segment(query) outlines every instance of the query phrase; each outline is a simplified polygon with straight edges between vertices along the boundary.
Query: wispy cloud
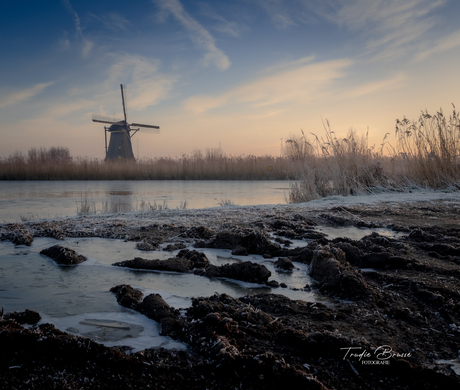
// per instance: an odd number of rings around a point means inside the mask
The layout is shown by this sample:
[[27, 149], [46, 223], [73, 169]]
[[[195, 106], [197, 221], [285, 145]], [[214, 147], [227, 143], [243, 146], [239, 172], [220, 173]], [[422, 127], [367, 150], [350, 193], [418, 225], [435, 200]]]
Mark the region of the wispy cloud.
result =
[[103, 90], [108, 91], [109, 94], [116, 93], [118, 97], [119, 91], [113, 88], [123, 82], [129, 83], [129, 105], [131, 109], [140, 110], [157, 103], [170, 97], [171, 91], [179, 76], [163, 74], [159, 72], [159, 62], [154, 60], [149, 60], [145, 57], [127, 54], [122, 56], [112, 55], [114, 64], [108, 69], [108, 77], [103, 86]]
[[243, 33], [249, 29], [246, 25], [241, 23], [238, 21], [230, 21], [227, 14], [225, 15], [228, 17], [224, 17], [222, 14], [217, 12], [210, 4], [204, 3], [200, 3], [201, 10], [201, 14], [215, 21], [213, 28], [213, 30], [220, 32], [220, 33], [234, 37], [240, 37]]
[[53, 82], [49, 82], [47, 83], [41, 83], [27, 89], [5, 93], [4, 96], [0, 97], [0, 108], [3, 108], [24, 102], [26, 100], [31, 98], [40, 93], [45, 89], [55, 83]]
[[295, 12], [293, 12], [292, 7], [285, 3], [285, 0], [259, 0], [258, 2], [260, 6], [264, 9], [272, 20], [275, 26], [280, 29], [284, 29], [296, 24], [294, 20], [295, 16]]
[[126, 31], [131, 24], [132, 23], [122, 15], [115, 12], [111, 12], [105, 15], [98, 16], [90, 12], [90, 17], [96, 20], [102, 24], [106, 29], [117, 31], [117, 30]]
[[62, 0], [63, 5], [64, 5], [69, 12], [73, 15], [74, 19], [75, 28], [77, 33], [81, 38], [83, 42], [82, 54], [85, 57], [89, 54], [93, 46], [93, 42], [89, 40], [84, 37], [82, 32], [80, 20], [78, 15], [74, 10], [69, 0]]
[[217, 48], [214, 37], [198, 22], [187, 12], [185, 10], [179, 0], [151, 0], [155, 3], [158, 4], [161, 9], [167, 13], [173, 15], [174, 17], [182, 26], [188, 30], [190, 38], [195, 45], [205, 50], [206, 52], [203, 61], [205, 66], [212, 64], [221, 70], [226, 70], [231, 64], [229, 59], [221, 49]]
[[375, 93], [403, 87], [407, 77], [404, 73], [398, 73], [389, 78], [381, 80], [374, 81], [357, 87], [353, 89], [345, 94], [345, 98], [353, 98], [371, 94]]
[[347, 29], [355, 33], [358, 42], [364, 42], [362, 53], [372, 60], [379, 60], [399, 56], [411, 50], [415, 51], [420, 43], [426, 40], [429, 32], [440, 21], [436, 13], [441, 7], [447, 4], [450, 0], [295, 0], [257, 0], [258, 4], [265, 10], [272, 20], [275, 26], [281, 29], [293, 28], [302, 24], [318, 24], [322, 18], [339, 27]]
[[428, 49], [422, 49], [415, 58], [416, 61], [421, 61], [435, 54], [445, 52], [453, 49], [460, 46], [460, 30], [455, 32], [438, 40], [439, 41], [430, 42]]
[[214, 108], [221, 107], [230, 104], [238, 103], [257, 107], [295, 102], [300, 103], [307, 103], [323, 97], [329, 94], [328, 88], [334, 80], [344, 76], [344, 69], [352, 64], [351, 60], [345, 59], [314, 63], [310, 63], [281, 71], [255, 80], [246, 84], [230, 90], [220, 95], [212, 96], [196, 96], [188, 99], [185, 103], [186, 108], [196, 113], [202, 113]]
[[368, 53], [372, 55], [374, 59], [390, 58], [403, 53], [413, 45], [426, 39], [426, 34], [437, 22], [434, 11], [445, 4], [448, 0], [439, 0], [435, 1], [427, 0], [350, 0], [337, 3], [334, 11], [322, 15], [338, 25], [360, 33], [367, 39], [366, 48]]

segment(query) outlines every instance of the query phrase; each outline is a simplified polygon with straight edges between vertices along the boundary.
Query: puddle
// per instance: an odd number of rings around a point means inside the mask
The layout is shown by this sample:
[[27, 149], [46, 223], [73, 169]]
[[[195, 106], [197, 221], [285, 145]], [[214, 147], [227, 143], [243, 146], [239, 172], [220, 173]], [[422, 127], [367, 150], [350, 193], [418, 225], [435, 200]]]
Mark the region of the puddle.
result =
[[458, 360], [448, 360], [442, 359], [440, 360], [436, 360], [435, 363], [438, 364], [448, 365], [454, 371], [457, 376], [460, 376], [460, 361]]
[[167, 337], [160, 335], [157, 323], [138, 313], [125, 311], [127, 312], [109, 313], [93, 313], [62, 317], [54, 317], [43, 315], [40, 323], [53, 323], [56, 328], [74, 335], [84, 336], [109, 347], [118, 346], [123, 346], [131, 348], [132, 352], [137, 352], [148, 348], [161, 347], [168, 349], [187, 349], [186, 344], [175, 341]]
[[[249, 260], [266, 266], [272, 273], [271, 279], [285, 284], [290, 288], [275, 288], [223, 278], [212, 279], [192, 274], [183, 274], [171, 272], [132, 270], [111, 265], [116, 262], [141, 257], [149, 259], [167, 259], [178, 253], [161, 251], [145, 252], [136, 249], [136, 243], [100, 238], [71, 238], [61, 241], [50, 238], [36, 238], [30, 247], [14, 245], [8, 242], [0, 242], [0, 279], [2, 283], [0, 290], [0, 301], [6, 312], [32, 310], [39, 312], [45, 322], [51, 322], [59, 329], [92, 338], [109, 346], [126, 345], [134, 349], [170, 345], [171, 340], [159, 339], [155, 322], [139, 314], [133, 314], [118, 304], [110, 288], [122, 284], [128, 284], [142, 291], [145, 296], [152, 293], [159, 293], [169, 305], [178, 309], [185, 309], [191, 306], [192, 297], [207, 297], [216, 293], [227, 294], [235, 298], [262, 293], [274, 293], [306, 301], [324, 301], [311, 292], [301, 290], [311, 283], [307, 265], [295, 263], [296, 269], [291, 273], [278, 271], [274, 266], [276, 259], [266, 259], [261, 256], [233, 256], [230, 250], [202, 249], [212, 264], [218, 265]], [[60, 266], [48, 257], [38, 254], [41, 250], [54, 245], [59, 245], [74, 249], [77, 253], [87, 256], [88, 260], [76, 266]]]
[[396, 232], [390, 229], [384, 228], [369, 228], [347, 227], [338, 227], [318, 226], [317, 230], [325, 234], [327, 239], [332, 240], [340, 237], [344, 237], [355, 240], [359, 240], [362, 238], [375, 232], [382, 236], [391, 238], [400, 236], [405, 235], [400, 232]]

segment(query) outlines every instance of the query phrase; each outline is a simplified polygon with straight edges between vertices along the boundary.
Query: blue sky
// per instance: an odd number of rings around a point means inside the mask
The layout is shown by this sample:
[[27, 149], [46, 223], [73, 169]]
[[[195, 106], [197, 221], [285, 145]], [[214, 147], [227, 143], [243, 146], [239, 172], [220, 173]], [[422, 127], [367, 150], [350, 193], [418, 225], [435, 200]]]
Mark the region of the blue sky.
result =
[[337, 136], [345, 136], [351, 127], [364, 134], [368, 129], [370, 142], [378, 146], [387, 132], [394, 144], [394, 125], [397, 118], [417, 119], [422, 109], [433, 113], [440, 108], [449, 114], [453, 103], [460, 107], [460, 23], [460, 0], [207, 0], [202, 1], [160, 0], [104, 1], [66, 0], [47, 2], [15, 0], [3, 2], [0, 20], [0, 48], [3, 55], [0, 64], [0, 135], [0, 158], [17, 151], [25, 153], [32, 147], [67, 146], [73, 155], [104, 158], [104, 126], [91, 121], [92, 113], [122, 118], [119, 83], [126, 84], [128, 89], [128, 113], [130, 121], [161, 126], [161, 134], [137, 133], [133, 139], [134, 154], [139, 157], [180, 156], [201, 149], [221, 147], [226, 154], [279, 154], [281, 141], [301, 131], [322, 135], [322, 120], [327, 119]]

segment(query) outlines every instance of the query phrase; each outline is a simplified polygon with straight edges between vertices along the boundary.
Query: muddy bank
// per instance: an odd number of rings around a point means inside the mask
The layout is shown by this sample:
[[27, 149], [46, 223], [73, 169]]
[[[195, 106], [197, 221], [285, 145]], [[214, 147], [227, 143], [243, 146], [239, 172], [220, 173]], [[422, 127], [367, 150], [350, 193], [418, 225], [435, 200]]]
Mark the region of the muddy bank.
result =
[[[43, 388], [48, 387], [69, 388], [183, 388], [264, 389], [285, 387], [288, 382], [294, 389], [460, 389], [459, 365], [460, 335], [460, 233], [458, 204], [430, 203], [398, 205], [336, 207], [319, 211], [292, 209], [252, 212], [236, 220], [190, 219], [185, 224], [178, 220], [164, 224], [141, 218], [134, 221], [105, 221], [98, 219], [84, 221], [88, 230], [80, 230], [68, 220], [31, 223], [10, 228], [2, 224], [2, 239], [12, 239], [58, 233], [65, 236], [100, 235], [147, 243], [149, 251], [169, 245], [224, 248], [241, 253], [256, 253], [275, 260], [282, 272], [296, 272], [296, 263], [308, 264], [315, 283], [311, 287], [318, 295], [329, 298], [330, 304], [294, 301], [275, 292], [236, 299], [224, 294], [195, 298], [190, 309], [180, 311], [170, 306], [157, 294], [145, 295], [129, 285], [113, 286], [112, 292], [121, 305], [140, 312], [160, 324], [162, 334], [184, 342], [190, 347], [185, 351], [147, 350], [133, 354], [129, 350], [105, 347], [87, 339], [66, 334], [47, 324], [29, 327], [19, 323], [36, 315], [5, 316], [0, 322], [0, 384], [5, 388]], [[317, 227], [324, 226], [386, 227], [401, 234], [395, 237], [371, 233], [358, 240], [343, 238], [328, 239]], [[186, 251], [169, 265], [188, 272], [209, 266], [198, 251]], [[306, 245], [298, 248], [293, 241], [303, 239]], [[139, 267], [146, 265], [138, 260]]]

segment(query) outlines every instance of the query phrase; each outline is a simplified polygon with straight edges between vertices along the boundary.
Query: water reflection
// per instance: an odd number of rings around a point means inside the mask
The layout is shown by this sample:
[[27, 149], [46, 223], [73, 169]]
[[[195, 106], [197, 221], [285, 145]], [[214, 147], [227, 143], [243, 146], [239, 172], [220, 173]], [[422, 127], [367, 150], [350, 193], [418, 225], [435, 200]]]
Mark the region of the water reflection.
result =
[[279, 204], [285, 204], [289, 188], [289, 182], [276, 180], [258, 181], [219, 181], [215, 180], [205, 181], [127, 181], [25, 181], [19, 182], [3, 181], [0, 190], [0, 221], [11, 222], [18, 221], [21, 216], [26, 216], [40, 218], [52, 218], [76, 215], [85, 205], [98, 212], [120, 212], [148, 210], [152, 207], [173, 209], [186, 207], [190, 209], [214, 207], [227, 200], [236, 205]]

